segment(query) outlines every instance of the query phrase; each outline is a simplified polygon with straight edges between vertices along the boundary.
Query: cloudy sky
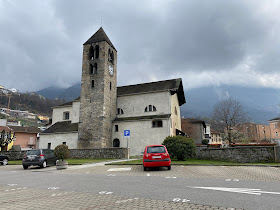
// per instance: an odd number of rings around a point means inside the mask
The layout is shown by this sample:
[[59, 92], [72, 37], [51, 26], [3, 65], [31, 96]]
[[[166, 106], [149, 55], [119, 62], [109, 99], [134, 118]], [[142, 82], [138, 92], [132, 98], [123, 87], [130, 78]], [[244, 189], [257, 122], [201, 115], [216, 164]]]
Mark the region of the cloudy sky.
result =
[[46, 0], [42, 1], [34, 0], [0, 0], [0, 84], [8, 88], [16, 88], [22, 91], [36, 91], [51, 86], [68, 87], [79, 82], [81, 77], [82, 55], [83, 43], [98, 30], [101, 25], [101, 18], [103, 28], [118, 51], [118, 86], [182, 77], [186, 89], [214, 85], [233, 85], [255, 87], [270, 87], [280, 89], [280, 14], [280, 1], [236, 0], [213, 0], [209, 1], [199, 0], [117, 0]]

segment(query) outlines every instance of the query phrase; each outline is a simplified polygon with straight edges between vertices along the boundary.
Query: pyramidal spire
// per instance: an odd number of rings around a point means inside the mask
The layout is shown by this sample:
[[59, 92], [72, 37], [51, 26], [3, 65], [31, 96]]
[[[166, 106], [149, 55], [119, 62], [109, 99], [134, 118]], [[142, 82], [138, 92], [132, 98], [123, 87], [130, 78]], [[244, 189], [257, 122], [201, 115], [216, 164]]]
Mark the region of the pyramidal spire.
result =
[[116, 50], [112, 43], [106, 34], [102, 27], [100, 27], [98, 31], [87, 40], [84, 44], [84, 45], [89, 44], [95, 43], [98, 42], [106, 41], [110, 46]]

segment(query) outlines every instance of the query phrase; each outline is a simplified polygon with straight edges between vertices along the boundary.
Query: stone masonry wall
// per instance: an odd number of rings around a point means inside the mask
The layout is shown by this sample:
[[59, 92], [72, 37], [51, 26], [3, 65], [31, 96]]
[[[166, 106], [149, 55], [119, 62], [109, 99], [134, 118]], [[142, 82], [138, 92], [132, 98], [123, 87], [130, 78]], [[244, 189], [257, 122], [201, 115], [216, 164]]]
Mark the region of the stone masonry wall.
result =
[[[69, 149], [70, 154], [70, 158], [79, 159], [120, 159], [127, 158], [127, 149], [125, 148], [101, 148], [99, 149]], [[7, 156], [10, 160], [21, 160], [23, 157], [26, 151], [2, 151], [4, 152], [0, 152], [0, 154]]]
[[[275, 155], [279, 157], [280, 147], [273, 147], [269, 146], [265, 147], [255, 146], [250, 146], [246, 147], [241, 147], [219, 148], [213, 148], [197, 147], [197, 151], [196, 158], [201, 159], [217, 160], [228, 161], [243, 163], [267, 162], [275, 162]], [[280, 158], [276, 158], [276, 162], [280, 162]], [[276, 149], [276, 151], [273, 150]]]

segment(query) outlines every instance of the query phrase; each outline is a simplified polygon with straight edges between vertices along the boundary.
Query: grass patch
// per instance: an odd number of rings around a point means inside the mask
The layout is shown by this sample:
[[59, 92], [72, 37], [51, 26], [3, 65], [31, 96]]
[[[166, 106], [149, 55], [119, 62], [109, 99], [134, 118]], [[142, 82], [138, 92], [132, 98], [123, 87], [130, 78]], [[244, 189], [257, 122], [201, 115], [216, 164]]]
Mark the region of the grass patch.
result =
[[[84, 164], [95, 163], [107, 161], [113, 160], [115, 159], [67, 159], [69, 165], [79, 165]], [[22, 160], [13, 160], [8, 162], [9, 165], [22, 165]]]
[[[179, 161], [175, 159], [172, 159], [172, 165], [271, 165], [280, 166], [280, 163], [274, 163], [276, 162], [268, 163], [261, 162], [257, 163], [243, 163], [231, 162], [223, 161], [211, 160], [193, 159], [188, 159], [184, 161]], [[142, 159], [137, 160], [127, 161], [122, 162], [110, 163], [107, 165], [141, 165], [143, 164]]]

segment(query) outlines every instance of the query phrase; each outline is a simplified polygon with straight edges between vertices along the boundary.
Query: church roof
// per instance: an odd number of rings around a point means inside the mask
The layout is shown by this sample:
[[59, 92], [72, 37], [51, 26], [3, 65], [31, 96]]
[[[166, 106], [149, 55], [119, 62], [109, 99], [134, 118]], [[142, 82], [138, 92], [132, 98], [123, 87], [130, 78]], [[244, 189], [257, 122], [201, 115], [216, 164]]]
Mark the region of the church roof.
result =
[[172, 115], [168, 114], [164, 114], [166, 115], [153, 115], [143, 116], [127, 117], [121, 118], [117, 118], [113, 121], [117, 122], [122, 121], [127, 121], [142, 120], [158, 119], [165, 119], [170, 117]]
[[181, 105], [186, 103], [184, 93], [182, 82], [181, 78], [177, 79], [167, 80], [148, 83], [139, 84], [126, 86], [118, 87], [117, 90], [117, 95], [120, 96], [136, 94], [147, 93], [163, 91], [171, 91], [172, 94], [177, 93], [178, 95], [179, 103], [180, 107]]
[[14, 129], [14, 132], [29, 133], [39, 133], [40, 131], [41, 130], [36, 127], [30, 127], [14, 126], [9, 126], [13, 131]]
[[62, 122], [58, 122], [53, 125], [41, 133], [44, 134], [59, 133], [74, 132], [78, 132], [78, 123], [71, 123], [71, 121], [60, 121]]
[[84, 43], [84, 45], [89, 44], [95, 43], [98, 42], [106, 41], [110, 46], [116, 50], [112, 43], [106, 34], [102, 27], [100, 27], [98, 31], [90, 38]]

